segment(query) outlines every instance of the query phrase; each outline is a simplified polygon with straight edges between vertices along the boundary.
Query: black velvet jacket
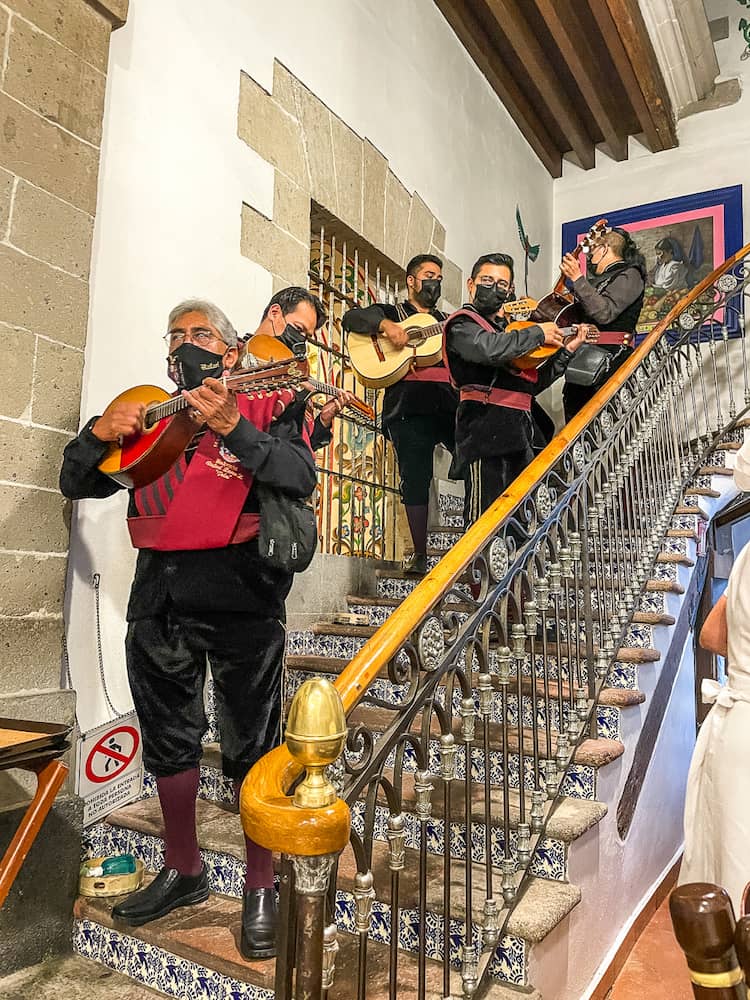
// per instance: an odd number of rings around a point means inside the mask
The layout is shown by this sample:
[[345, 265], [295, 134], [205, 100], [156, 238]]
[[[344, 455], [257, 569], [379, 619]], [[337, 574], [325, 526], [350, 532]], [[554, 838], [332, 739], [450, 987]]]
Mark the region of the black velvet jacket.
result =
[[[479, 385], [525, 393], [534, 396], [542, 392], [564, 373], [572, 354], [563, 348], [537, 369], [538, 379], [533, 383], [522, 377], [512, 366], [513, 359], [521, 356], [544, 343], [544, 334], [540, 327], [535, 325], [522, 330], [505, 333], [505, 320], [492, 321], [498, 332], [492, 334], [466, 316], [459, 316], [455, 320], [449, 319], [446, 331], [446, 346], [451, 373], [458, 386]], [[455, 471], [460, 473], [473, 461], [517, 452], [534, 445], [535, 431], [533, 416], [522, 410], [470, 401], [459, 403], [456, 425], [456, 454]], [[462, 307], [474, 311], [472, 305]]]

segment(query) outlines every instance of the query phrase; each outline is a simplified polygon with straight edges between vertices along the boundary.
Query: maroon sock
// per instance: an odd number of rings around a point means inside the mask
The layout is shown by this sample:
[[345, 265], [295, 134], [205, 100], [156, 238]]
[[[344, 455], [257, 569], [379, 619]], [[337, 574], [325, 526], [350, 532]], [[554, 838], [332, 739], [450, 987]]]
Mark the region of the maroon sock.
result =
[[200, 872], [202, 864], [198, 845], [196, 823], [196, 804], [199, 776], [199, 768], [194, 768], [168, 777], [158, 777], [156, 781], [165, 826], [165, 867], [176, 869], [181, 875], [194, 876]]
[[274, 873], [272, 852], [268, 849], [264, 848], [245, 836], [247, 862], [246, 891], [259, 888], [272, 888], [274, 884]]
[[428, 521], [428, 505], [405, 505], [405, 510], [413, 542], [415, 554], [422, 555], [426, 554], [427, 549]]

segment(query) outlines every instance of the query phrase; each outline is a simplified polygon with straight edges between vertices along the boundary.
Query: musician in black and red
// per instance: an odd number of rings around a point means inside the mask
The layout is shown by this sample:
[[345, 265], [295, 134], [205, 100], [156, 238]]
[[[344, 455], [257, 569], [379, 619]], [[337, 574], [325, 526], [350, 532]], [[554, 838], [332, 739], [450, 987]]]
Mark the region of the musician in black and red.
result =
[[[385, 389], [382, 422], [384, 431], [392, 440], [398, 461], [401, 497], [406, 513], [415, 552], [403, 567], [409, 575], [423, 575], [427, 569], [427, 540], [429, 489], [433, 474], [433, 455], [435, 446], [440, 443], [453, 455], [455, 443], [455, 418], [457, 399], [443, 364], [439, 362], [436, 366], [414, 369], [401, 380]], [[436, 307], [441, 295], [442, 259], [430, 254], [421, 254], [409, 261], [406, 271], [407, 299], [397, 305], [379, 304], [349, 310], [343, 317], [343, 329], [368, 334], [382, 333], [395, 347], [405, 347], [409, 336], [398, 323], [416, 313], [428, 313], [441, 322], [446, 316]]]
[[589, 401], [608, 379], [632, 355], [634, 335], [643, 304], [645, 289], [646, 263], [629, 233], [623, 229], [615, 228], [598, 240], [590, 253], [591, 270], [587, 276], [583, 275], [579, 262], [571, 253], [565, 255], [560, 266], [561, 272], [571, 284], [571, 289], [584, 315], [585, 320], [600, 332], [595, 343], [611, 356], [610, 367], [604, 378], [591, 387], [566, 383], [563, 392], [565, 417], [568, 421]]
[[[563, 348], [563, 335], [554, 323], [546, 322], [507, 332], [502, 306], [511, 297], [513, 282], [513, 260], [508, 254], [494, 253], [479, 257], [466, 284], [471, 301], [447, 319], [444, 337], [444, 350], [451, 376], [459, 391], [459, 403], [456, 420], [456, 452], [454, 471], [463, 477], [465, 488], [464, 520], [467, 528], [491, 505], [532, 460], [536, 429], [532, 411], [533, 398], [561, 376], [585, 335], [583, 329]], [[558, 349], [539, 369], [520, 371], [512, 362], [542, 345]]]
[[[169, 373], [191, 405], [197, 429], [206, 429], [167, 473], [149, 486], [130, 491], [127, 523], [138, 557], [127, 612], [126, 660], [131, 691], [142, 730], [144, 765], [155, 775], [164, 819], [166, 850], [164, 867], [148, 887], [115, 906], [114, 916], [135, 927], [183, 906], [208, 898], [207, 874], [198, 850], [195, 812], [202, 738], [207, 728], [203, 697], [207, 660], [213, 676], [225, 774], [239, 784], [256, 761], [278, 743], [280, 737], [285, 606], [293, 575], [270, 566], [258, 552], [259, 509], [253, 485], [263, 483], [296, 498], [308, 497], [316, 487], [313, 455], [294, 414], [295, 393], [289, 388], [254, 398], [230, 393], [219, 378], [238, 363], [237, 334], [223, 312], [209, 302], [189, 300], [173, 309], [168, 324]], [[143, 429], [144, 406], [116, 402], [90, 421], [66, 448], [59, 484], [64, 495], [72, 499], [109, 497], [121, 487], [97, 469], [110, 443]], [[245, 958], [265, 958], [274, 955], [276, 917], [271, 853], [247, 839], [247, 878], [241, 940]]]

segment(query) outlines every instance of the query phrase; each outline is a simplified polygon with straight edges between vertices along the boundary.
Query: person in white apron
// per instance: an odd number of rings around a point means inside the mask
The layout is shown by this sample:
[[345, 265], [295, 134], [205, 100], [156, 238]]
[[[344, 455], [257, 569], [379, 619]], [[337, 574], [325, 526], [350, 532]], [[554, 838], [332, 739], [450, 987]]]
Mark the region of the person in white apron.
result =
[[[728, 680], [724, 687], [709, 678], [702, 681], [702, 695], [704, 703], [713, 705], [700, 730], [689, 771], [685, 809], [685, 848], [679, 883], [706, 882], [722, 885], [730, 895], [736, 914], [740, 915], [743, 890], [750, 879], [750, 772], [746, 764], [750, 756], [750, 544], [740, 552], [733, 566], [726, 591], [709, 614], [700, 636], [701, 646], [727, 658]], [[734, 474], [735, 483], [741, 491], [750, 491], [750, 439], [738, 453]]]

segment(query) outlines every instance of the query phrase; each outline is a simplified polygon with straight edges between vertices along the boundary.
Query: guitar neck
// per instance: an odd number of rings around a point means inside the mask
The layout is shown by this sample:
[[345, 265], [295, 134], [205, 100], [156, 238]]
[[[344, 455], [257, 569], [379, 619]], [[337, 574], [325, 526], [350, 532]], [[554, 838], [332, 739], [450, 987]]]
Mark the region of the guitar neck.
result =
[[[355, 398], [349, 403], [347, 408], [351, 408], [361, 416], [369, 420], [374, 420], [374, 413], [371, 407]], [[336, 387], [314, 379], [308, 379], [307, 382], [319, 393], [332, 397], [337, 397], [339, 391]]]
[[428, 340], [432, 337], [442, 333], [444, 328], [444, 322], [437, 322], [431, 326], [415, 328], [407, 329], [409, 336], [409, 340], [411, 343]]

